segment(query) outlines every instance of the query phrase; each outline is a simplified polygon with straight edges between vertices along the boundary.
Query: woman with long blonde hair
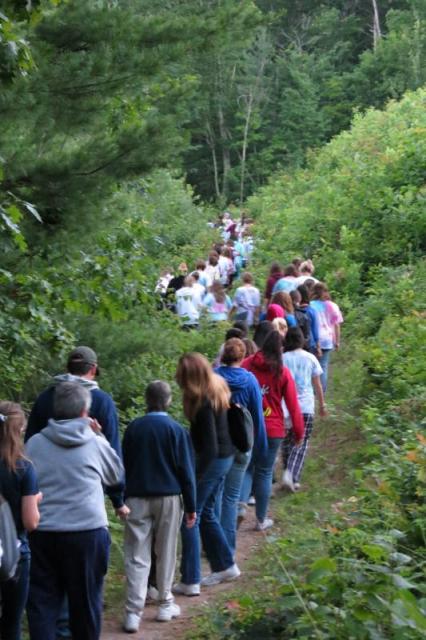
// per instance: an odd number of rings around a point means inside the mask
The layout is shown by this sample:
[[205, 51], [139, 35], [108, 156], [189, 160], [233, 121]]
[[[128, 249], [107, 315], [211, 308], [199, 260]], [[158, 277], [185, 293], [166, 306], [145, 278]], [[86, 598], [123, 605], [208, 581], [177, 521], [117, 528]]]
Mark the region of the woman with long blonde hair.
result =
[[0, 584], [0, 590], [2, 606], [0, 622], [0, 637], [9, 640], [21, 640], [21, 622], [27, 598], [29, 583], [30, 551], [28, 543], [27, 532], [33, 530], [38, 526], [39, 518], [38, 503], [41, 497], [38, 488], [35, 471], [31, 462], [25, 458], [23, 450], [22, 436], [26, 423], [25, 414], [19, 404], [7, 401], [0, 401], [0, 492], [9, 504], [13, 515], [20, 544], [20, 559], [17, 572], [15, 577]]
[[[227, 414], [230, 403], [230, 390], [223, 378], [214, 373], [208, 360], [201, 353], [187, 353], [180, 357], [175, 378], [182, 391], [184, 413], [190, 423], [190, 433], [196, 456], [197, 494], [197, 524], [192, 528], [182, 527], [182, 541], [181, 582], [175, 586], [175, 592], [190, 596], [200, 594], [200, 585], [208, 586], [237, 578], [240, 574], [216, 512], [216, 501], [220, 496], [225, 477], [234, 461], [234, 448], [230, 439]], [[213, 572], [201, 580], [200, 547], [200, 533], [205, 552]]]

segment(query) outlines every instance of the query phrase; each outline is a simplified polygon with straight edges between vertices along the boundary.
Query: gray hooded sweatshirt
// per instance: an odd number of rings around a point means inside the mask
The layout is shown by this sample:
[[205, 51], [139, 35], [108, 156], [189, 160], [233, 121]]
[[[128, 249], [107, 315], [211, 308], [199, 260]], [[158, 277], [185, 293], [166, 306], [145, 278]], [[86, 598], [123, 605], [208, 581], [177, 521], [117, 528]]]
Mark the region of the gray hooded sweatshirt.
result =
[[94, 433], [90, 427], [88, 418], [77, 418], [70, 420], [58, 420], [50, 419], [47, 426], [38, 434], [30, 438], [26, 445], [26, 453], [35, 466], [40, 490], [44, 496], [39, 506], [40, 512], [40, 524], [37, 530], [62, 532], [73, 531], [84, 531], [108, 526], [103, 489], [103, 485], [111, 486], [120, 484], [124, 473], [121, 460], [105, 438]]

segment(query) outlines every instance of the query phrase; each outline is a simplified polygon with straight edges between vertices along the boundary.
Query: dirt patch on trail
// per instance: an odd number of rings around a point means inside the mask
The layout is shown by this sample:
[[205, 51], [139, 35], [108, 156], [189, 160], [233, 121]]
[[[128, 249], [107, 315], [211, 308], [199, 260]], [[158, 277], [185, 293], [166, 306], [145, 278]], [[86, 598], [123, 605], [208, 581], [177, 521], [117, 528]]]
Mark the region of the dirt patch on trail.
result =
[[[158, 607], [154, 604], [150, 604], [145, 607], [140, 627], [139, 632], [134, 634], [128, 634], [122, 630], [122, 619], [112, 620], [105, 619], [101, 640], [121, 640], [125, 638], [130, 638], [149, 640], [178, 640], [184, 636], [190, 628], [195, 628], [197, 615], [204, 612], [204, 606], [213, 601], [218, 594], [231, 590], [238, 584], [239, 588], [245, 581], [249, 583], [255, 572], [253, 569], [249, 570], [246, 565], [254, 565], [248, 561], [253, 559], [253, 553], [264, 541], [265, 533], [254, 531], [255, 521], [254, 508], [249, 508], [247, 517], [242, 524], [238, 533], [237, 563], [243, 574], [237, 580], [210, 587], [202, 588], [200, 597], [175, 596], [175, 601], [181, 608], [181, 616], [167, 623], [160, 623], [155, 620]], [[203, 575], [209, 573], [209, 569], [207, 563], [203, 561]]]

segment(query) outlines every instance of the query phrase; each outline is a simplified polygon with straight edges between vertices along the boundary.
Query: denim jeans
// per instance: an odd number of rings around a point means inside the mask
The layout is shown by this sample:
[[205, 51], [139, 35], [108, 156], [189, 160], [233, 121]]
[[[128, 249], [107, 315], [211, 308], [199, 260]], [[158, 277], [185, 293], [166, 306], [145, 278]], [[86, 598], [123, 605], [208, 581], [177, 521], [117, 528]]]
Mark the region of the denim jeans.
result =
[[56, 623], [63, 601], [64, 593], [68, 596], [69, 606], [70, 626], [72, 637], [81, 640], [100, 640], [102, 609], [102, 592], [104, 577], [106, 573], [109, 555], [110, 537], [108, 530], [103, 527], [97, 529], [73, 532], [57, 532], [33, 531], [29, 537], [31, 552], [30, 588], [27, 609], [29, 628], [31, 640], [56, 640]]
[[243, 481], [241, 493], [241, 501], [247, 503], [252, 489], [256, 500], [256, 517], [259, 522], [263, 522], [267, 513], [272, 486], [273, 469], [276, 457], [283, 438], [271, 438], [267, 437], [268, 447], [266, 453], [258, 454], [254, 453], [246, 471]]
[[237, 452], [234, 461], [225, 478], [222, 495], [221, 504], [220, 522], [233, 555], [235, 555], [238, 506], [240, 499], [242, 485], [245, 473], [251, 458], [251, 451], [244, 453]]
[[234, 456], [224, 458], [217, 458], [212, 461], [202, 476], [197, 482], [197, 502], [196, 506], [197, 520], [193, 528], [188, 529], [184, 521], [181, 528], [182, 546], [181, 571], [181, 581], [185, 584], [199, 584], [201, 579], [201, 564], [200, 557], [201, 551], [200, 534], [207, 557], [213, 572], [225, 570], [233, 565], [233, 556], [216, 512], [216, 504], [218, 497], [221, 493], [225, 477], [232, 465]]
[[26, 553], [21, 556], [15, 578], [4, 582], [0, 584], [1, 602], [0, 638], [7, 640], [21, 640], [21, 622], [27, 599], [29, 585], [30, 553]]
[[325, 393], [327, 388], [328, 374], [328, 369], [330, 357], [332, 349], [322, 349], [322, 355], [318, 359], [323, 371], [320, 378], [323, 391]]

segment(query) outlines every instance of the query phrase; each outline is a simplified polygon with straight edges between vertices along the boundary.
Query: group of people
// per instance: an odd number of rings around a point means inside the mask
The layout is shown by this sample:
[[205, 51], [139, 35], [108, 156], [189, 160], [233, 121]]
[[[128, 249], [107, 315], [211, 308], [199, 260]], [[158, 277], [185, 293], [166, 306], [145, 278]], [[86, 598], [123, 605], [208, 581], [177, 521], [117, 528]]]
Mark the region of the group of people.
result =
[[[249, 502], [255, 503], [256, 531], [265, 531], [274, 525], [268, 511], [276, 462], [281, 451], [283, 485], [293, 492], [299, 490], [302, 470], [314, 422], [316, 400], [320, 415], [326, 415], [325, 400], [329, 355], [339, 345], [342, 316], [324, 284], [315, 280], [311, 261], [296, 261], [284, 269], [273, 263], [263, 296], [250, 305], [242, 293], [239, 306], [238, 290], [255, 288], [250, 274], [245, 273], [224, 320], [233, 308], [238, 312], [212, 365], [202, 353], [184, 353], [177, 362], [176, 377], [189, 430], [174, 420], [169, 413], [172, 397], [169, 382], [156, 379], [145, 389], [146, 413], [129, 424], [120, 443], [117, 410], [111, 397], [98, 386], [98, 357], [90, 347], [80, 346], [69, 354], [66, 373], [57, 376], [35, 401], [26, 426], [25, 413], [17, 403], [0, 402], [0, 480], [2, 493], [11, 506], [19, 536], [21, 559], [16, 577], [0, 584], [2, 604], [0, 638], [19, 640], [22, 614], [26, 606], [31, 640], [55, 640], [64, 622], [77, 640], [100, 639], [103, 583], [108, 566], [110, 540], [104, 496], [105, 490], [124, 525], [124, 550], [126, 593], [123, 629], [130, 633], [138, 631], [147, 597], [158, 603], [157, 621], [166, 622], [181, 614], [173, 595], [198, 596], [201, 589], [240, 577], [236, 557], [238, 527], [246, 516]], [[182, 548], [179, 580], [174, 584], [178, 537]], [[202, 577], [201, 548], [205, 553], [211, 571]], [[249, 433], [248, 444], [242, 445], [236, 429]], [[183, 286], [175, 291], [179, 309], [179, 290], [192, 288], [184, 278]], [[25, 431], [25, 449], [20, 435]], [[200, 263], [197, 273], [205, 272]]]
[[[181, 320], [182, 328], [186, 330], [198, 328], [200, 319], [203, 315], [211, 322], [223, 322], [234, 316], [238, 319], [244, 319], [250, 327], [257, 322], [261, 304], [260, 292], [253, 284], [253, 276], [247, 272], [242, 273], [249, 263], [253, 249], [253, 242], [250, 230], [250, 225], [243, 221], [233, 222], [229, 212], [224, 212], [221, 229], [223, 240], [214, 244], [206, 260], [198, 259], [193, 270], [189, 272], [186, 262], [179, 263], [177, 276], [173, 276], [171, 268], [163, 270], [157, 283], [155, 290], [159, 298], [159, 306], [175, 312]], [[238, 287], [232, 301], [228, 292], [234, 281], [241, 277], [242, 286]]]

